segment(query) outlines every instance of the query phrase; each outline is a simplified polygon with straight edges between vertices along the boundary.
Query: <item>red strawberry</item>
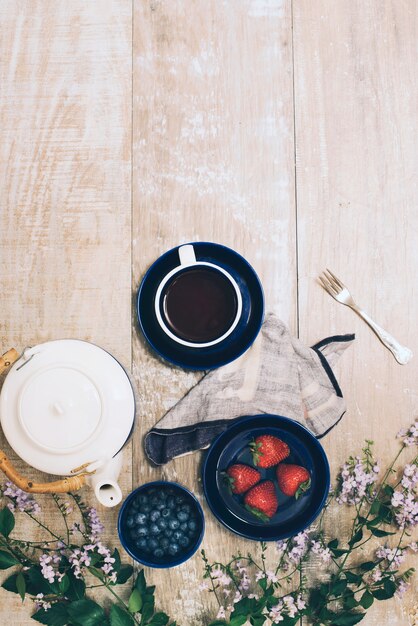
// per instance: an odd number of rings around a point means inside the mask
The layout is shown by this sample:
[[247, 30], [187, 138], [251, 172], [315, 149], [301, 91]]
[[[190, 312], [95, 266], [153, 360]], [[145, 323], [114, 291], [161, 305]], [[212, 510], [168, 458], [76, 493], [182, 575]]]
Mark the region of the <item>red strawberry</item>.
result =
[[288, 496], [293, 496], [297, 499], [311, 487], [311, 478], [308, 470], [301, 466], [292, 464], [280, 464], [276, 469], [276, 475], [279, 487], [284, 494]]
[[272, 435], [261, 435], [254, 440], [250, 445], [250, 449], [252, 454], [254, 465], [263, 468], [268, 468], [276, 465], [289, 456], [290, 452], [289, 446], [284, 442], [278, 438]]
[[257, 484], [253, 487], [245, 494], [244, 499], [246, 509], [264, 521], [268, 521], [277, 512], [278, 502], [273, 481], [267, 480]]
[[261, 475], [257, 470], [247, 465], [241, 464], [233, 464], [226, 472], [226, 481], [229, 485], [233, 494], [243, 494], [260, 481]]

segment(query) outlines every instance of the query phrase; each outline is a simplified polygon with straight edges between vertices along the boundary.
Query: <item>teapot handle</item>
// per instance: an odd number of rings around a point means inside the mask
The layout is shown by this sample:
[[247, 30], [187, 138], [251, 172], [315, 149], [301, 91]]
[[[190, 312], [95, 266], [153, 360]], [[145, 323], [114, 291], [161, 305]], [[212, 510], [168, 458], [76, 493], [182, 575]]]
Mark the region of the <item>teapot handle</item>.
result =
[[66, 477], [57, 481], [41, 483], [36, 483], [23, 477], [16, 469], [10, 460], [4, 452], [0, 450], [0, 469], [14, 485], [25, 492], [42, 494], [49, 493], [65, 493], [78, 490], [86, 484], [86, 480], [89, 473], [87, 472], [76, 475], [77, 476]]
[[20, 357], [20, 354], [13, 348], [11, 348], [5, 353], [0, 357], [0, 374], [2, 373]]

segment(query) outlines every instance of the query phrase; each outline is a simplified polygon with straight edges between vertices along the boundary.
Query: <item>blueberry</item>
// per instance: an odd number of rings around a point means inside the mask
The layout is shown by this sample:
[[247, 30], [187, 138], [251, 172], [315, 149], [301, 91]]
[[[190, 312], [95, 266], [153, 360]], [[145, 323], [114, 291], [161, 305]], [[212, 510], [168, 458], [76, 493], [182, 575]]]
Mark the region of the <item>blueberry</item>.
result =
[[151, 510], [151, 506], [148, 504], [143, 504], [145, 505], [141, 505], [140, 511], [143, 513], [148, 514]]
[[168, 549], [168, 553], [173, 556], [174, 556], [178, 553], [180, 548], [178, 544], [178, 543], [173, 542], [169, 545]]
[[175, 530], [179, 528], [180, 524], [179, 520], [177, 519], [170, 519], [168, 523], [169, 528], [173, 530]]
[[179, 530], [175, 530], [177, 531], [174, 531], [172, 536], [173, 540], [173, 541], [178, 542], [183, 535], [183, 533]]
[[171, 513], [169, 509], [165, 508], [164, 507], [161, 511], [161, 517], [163, 518], [167, 518], [169, 517]]
[[173, 509], [176, 507], [176, 501], [174, 497], [173, 496], [169, 496], [167, 499], [166, 506], [167, 508], [172, 510]]
[[177, 519], [181, 522], [187, 522], [189, 519], [189, 513], [183, 510], [181, 510], [177, 512]]
[[159, 497], [160, 501], [165, 502], [167, 498], [167, 494], [165, 490], [161, 490], [159, 493]]
[[164, 532], [165, 537], [170, 538], [172, 537], [174, 531], [168, 528]]
[[188, 530], [188, 522], [184, 522], [180, 524], [180, 528], [183, 532]]
[[168, 526], [167, 521], [166, 519], [160, 517], [157, 521], [157, 524], [160, 529], [161, 530], [165, 530], [167, 527]]
[[180, 546], [184, 548], [188, 546], [190, 543], [190, 539], [187, 537], [183, 535], [182, 535], [179, 540], [179, 542]]
[[166, 537], [162, 537], [159, 541], [159, 545], [163, 550], [167, 549], [170, 543], [169, 539]]
[[160, 534], [161, 530], [160, 529], [156, 523], [152, 523], [149, 527], [149, 533], [152, 535], [156, 535]]
[[134, 524], [135, 524], [134, 517], [131, 515], [130, 514], [127, 518], [126, 523], [127, 528], [133, 528]]
[[138, 495], [135, 501], [136, 505], [142, 506], [148, 504], [148, 496], [144, 493]]
[[188, 521], [188, 529], [191, 531], [196, 531], [198, 526], [196, 521], [192, 519]]
[[150, 499], [149, 502], [152, 507], [156, 507], [158, 505], [159, 501], [159, 499], [157, 495], [153, 495]]
[[159, 513], [160, 512], [164, 509], [165, 509], [165, 501], [161, 501], [156, 505], [156, 509]]
[[150, 549], [150, 550], [154, 550], [158, 547], [159, 543], [158, 543], [157, 539], [151, 537], [148, 541], [148, 545]]
[[190, 515], [192, 512], [192, 508], [189, 503], [188, 505], [187, 503], [183, 505], [182, 505], [181, 509]]
[[145, 526], [137, 526], [136, 530], [138, 538], [139, 537], [144, 537], [148, 535], [148, 528]]
[[160, 548], [158, 548], [154, 550], [153, 554], [155, 558], [162, 558], [164, 555], [164, 551]]
[[138, 536], [139, 538], [138, 529], [136, 526], [129, 531], [129, 535], [132, 539], [136, 539]]
[[149, 516], [151, 522], [155, 522], [159, 519], [161, 514], [160, 513], [158, 510], [152, 510]]
[[141, 550], [144, 552], [149, 552], [148, 542], [146, 538], [141, 538], [136, 541], [136, 546]]
[[146, 523], [147, 519], [147, 516], [142, 512], [140, 512], [136, 514], [134, 518], [136, 526], [137, 525], [143, 525]]

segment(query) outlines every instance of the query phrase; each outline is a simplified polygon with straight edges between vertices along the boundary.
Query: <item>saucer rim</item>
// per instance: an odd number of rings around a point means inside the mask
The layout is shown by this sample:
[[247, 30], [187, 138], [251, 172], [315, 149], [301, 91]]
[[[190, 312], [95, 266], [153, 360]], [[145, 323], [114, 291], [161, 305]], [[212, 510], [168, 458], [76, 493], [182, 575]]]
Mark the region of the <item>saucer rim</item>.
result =
[[[173, 247], [165, 252], [156, 259], [147, 270], [142, 279], [138, 289], [136, 300], [136, 314], [138, 323], [141, 331], [145, 339], [152, 349], [165, 361], [173, 365], [192, 371], [210, 371], [234, 361], [244, 354], [252, 345], [258, 336], [265, 318], [265, 298], [263, 286], [257, 273], [250, 263], [238, 252], [226, 245], [208, 241], [192, 241], [183, 243]], [[253, 275], [259, 288], [261, 297], [261, 314], [255, 330], [253, 339], [245, 344], [233, 357], [220, 360], [215, 365], [189, 365], [180, 359], [174, 358], [161, 351], [156, 345], [154, 341], [145, 330], [141, 319], [140, 302], [141, 293], [150, 273], [158, 263], [181, 247], [186, 245], [196, 245], [200, 246], [207, 245], [218, 249], [222, 249], [232, 253], [242, 264], [246, 266]], [[198, 348], [189, 348], [190, 351], [194, 351]], [[221, 346], [223, 342], [221, 342], [215, 346]], [[223, 341], [228, 342], [228, 336]]]

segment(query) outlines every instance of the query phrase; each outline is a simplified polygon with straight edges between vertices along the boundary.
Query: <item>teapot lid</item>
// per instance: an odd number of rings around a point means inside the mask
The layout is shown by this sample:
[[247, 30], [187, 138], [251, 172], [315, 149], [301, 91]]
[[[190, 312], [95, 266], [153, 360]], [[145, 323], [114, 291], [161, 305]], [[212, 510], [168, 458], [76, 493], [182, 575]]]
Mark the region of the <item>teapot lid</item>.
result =
[[29, 464], [45, 472], [65, 475], [80, 466], [112, 457], [119, 451], [129, 436], [133, 426], [135, 414], [135, 403], [133, 390], [127, 374], [121, 365], [108, 352], [88, 342], [77, 340], [58, 340], [45, 343], [25, 350], [21, 358], [14, 364], [5, 381], [0, 396], [0, 418], [4, 433], [11, 447]]

